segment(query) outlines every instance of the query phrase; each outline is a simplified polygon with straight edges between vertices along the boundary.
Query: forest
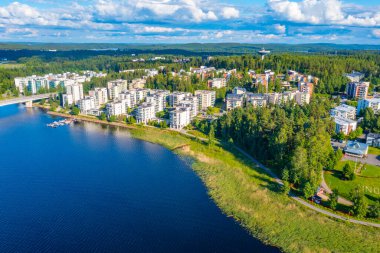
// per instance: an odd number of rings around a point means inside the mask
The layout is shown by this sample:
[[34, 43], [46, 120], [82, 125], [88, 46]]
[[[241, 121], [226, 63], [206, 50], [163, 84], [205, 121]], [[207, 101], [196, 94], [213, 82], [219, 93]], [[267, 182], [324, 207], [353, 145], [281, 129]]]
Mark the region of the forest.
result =
[[210, 128], [214, 129], [217, 136], [226, 142], [235, 144], [243, 148], [253, 156], [265, 164], [276, 170], [279, 175], [283, 175], [284, 171], [289, 175], [289, 181], [302, 189], [308, 184], [315, 189], [320, 184], [322, 168], [333, 168], [337, 160], [336, 155], [330, 144], [330, 137], [334, 130], [334, 124], [329, 115], [330, 100], [322, 98], [315, 98], [309, 105], [301, 106], [290, 103], [283, 106], [258, 107], [256, 108], [249, 106], [245, 108], [238, 108], [229, 112], [217, 120]]
[[336, 94], [344, 92], [348, 80], [343, 75], [354, 70], [364, 72], [366, 80], [371, 82], [371, 90], [376, 90], [380, 82], [380, 54], [376, 52], [364, 52], [360, 53], [356, 52], [348, 55], [333, 55], [290, 53], [272, 54], [263, 61], [256, 55], [214, 56], [209, 60], [203, 57], [195, 56], [189, 57], [190, 61], [185, 63], [174, 63], [173, 59], [184, 57], [180, 55], [166, 55], [165, 60], [138, 62], [133, 62], [132, 58], [141, 57], [148, 59], [154, 55], [149, 54], [133, 57], [129, 55], [114, 56], [110, 55], [100, 55], [88, 57], [79, 60], [63, 53], [61, 57], [47, 58], [34, 56], [18, 58], [14, 67], [4, 68], [0, 63], [0, 94], [9, 93], [16, 93], [13, 84], [14, 77], [36, 74], [40, 75], [49, 73], [76, 72], [87, 70], [101, 71], [115, 74], [122, 70], [131, 69], [157, 68], [165, 65], [162, 75], [148, 81], [150, 87], [157, 87], [190, 91], [205, 86], [207, 80], [194, 79], [192, 76], [190, 80], [179, 80], [169, 76], [169, 72], [178, 72], [183, 69], [188, 71], [190, 67], [198, 67], [202, 65], [218, 68], [237, 69], [240, 78], [235, 77], [230, 80], [231, 86], [249, 86], [253, 80], [247, 75], [247, 71], [251, 69], [261, 74], [264, 70], [270, 69], [277, 74], [284, 74], [290, 69], [305, 74], [309, 74], [318, 77], [320, 81], [314, 90], [318, 93], [325, 94]]

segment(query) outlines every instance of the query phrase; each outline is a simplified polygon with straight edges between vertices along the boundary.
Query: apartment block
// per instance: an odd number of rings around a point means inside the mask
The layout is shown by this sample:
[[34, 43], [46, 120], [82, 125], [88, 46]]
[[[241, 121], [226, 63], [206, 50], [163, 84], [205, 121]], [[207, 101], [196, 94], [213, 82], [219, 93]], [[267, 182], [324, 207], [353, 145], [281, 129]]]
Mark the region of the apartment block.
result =
[[62, 95], [62, 105], [63, 107], [67, 105], [69, 106], [73, 105], [77, 105], [80, 100], [84, 98], [83, 90], [83, 86], [81, 83], [77, 83], [75, 84], [66, 86], [66, 93]]
[[347, 90], [346, 88], [347, 95], [349, 98], [366, 99], [367, 97], [370, 83], [368, 82], [352, 82], [347, 85]]
[[151, 103], [144, 102], [137, 108], [137, 112], [136, 117], [137, 123], [141, 123], [146, 124], [150, 121], [156, 119], [155, 105]]
[[181, 129], [190, 124], [191, 120], [191, 109], [187, 107], [178, 107], [171, 111], [170, 112], [170, 128], [177, 129]]
[[219, 89], [225, 87], [226, 87], [227, 81], [225, 78], [215, 78], [213, 79], [208, 81], [208, 87], [213, 88]]
[[376, 115], [377, 114], [380, 112], [380, 98], [374, 98], [370, 99], [363, 99], [358, 101], [357, 111], [358, 115], [362, 109], [363, 110], [367, 108], [372, 108], [372, 109]]
[[333, 117], [337, 117], [354, 120], [356, 116], [356, 109], [355, 107], [344, 104], [342, 104], [330, 110], [330, 115]]
[[198, 109], [199, 105], [198, 98], [195, 96], [191, 96], [193, 97], [188, 97], [183, 100], [179, 102], [178, 106], [181, 107], [186, 108], [190, 108], [190, 115], [191, 119], [198, 115], [199, 110]]
[[238, 94], [230, 93], [232, 94], [227, 94], [226, 101], [226, 107], [227, 111], [240, 107], [242, 107], [244, 103], [244, 94]]
[[184, 92], [174, 91], [169, 96], [169, 105], [172, 107], [174, 107], [178, 105], [178, 103], [188, 97], [191, 97], [192, 95], [192, 94], [188, 92]]
[[116, 100], [113, 102], [111, 102], [106, 105], [106, 111], [108, 116], [118, 116], [126, 114], [126, 102], [122, 100]]
[[195, 96], [197, 96], [199, 104], [199, 108], [202, 110], [209, 108], [207, 107], [212, 107], [215, 105], [216, 93], [215, 91], [203, 90], [199, 90], [195, 91]]
[[90, 96], [87, 96], [85, 97], [79, 101], [78, 106], [82, 114], [88, 114], [89, 111], [95, 109], [96, 109], [95, 100], [95, 98]]
[[335, 117], [334, 120], [336, 125], [335, 130], [335, 131], [337, 134], [341, 132], [347, 135], [351, 132], [356, 130], [357, 126], [357, 122], [353, 120], [345, 118]]
[[108, 93], [107, 88], [95, 88], [94, 90], [90, 90], [89, 93], [90, 96], [95, 98], [95, 107], [98, 108], [102, 105], [107, 103], [108, 101]]

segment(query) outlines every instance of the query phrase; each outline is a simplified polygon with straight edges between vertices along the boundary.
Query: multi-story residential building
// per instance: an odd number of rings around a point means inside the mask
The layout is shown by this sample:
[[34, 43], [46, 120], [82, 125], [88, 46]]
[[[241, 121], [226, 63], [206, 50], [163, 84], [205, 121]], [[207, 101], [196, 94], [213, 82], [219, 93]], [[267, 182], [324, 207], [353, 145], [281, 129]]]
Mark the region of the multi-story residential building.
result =
[[366, 144], [370, 146], [377, 147], [379, 148], [380, 146], [380, 134], [374, 133], [368, 133], [366, 136]]
[[188, 97], [183, 100], [179, 102], [178, 106], [181, 107], [186, 108], [190, 108], [190, 115], [191, 119], [198, 115], [198, 109], [199, 105], [198, 98], [195, 96], [191, 96], [193, 97]]
[[333, 117], [337, 117], [349, 119], [354, 120], [356, 116], [356, 109], [355, 107], [344, 104], [342, 104], [330, 110], [330, 115]]
[[238, 87], [234, 87], [233, 91], [231, 92], [234, 94], [245, 94], [246, 93], [246, 89], [244, 88]]
[[66, 86], [66, 94], [63, 94], [62, 97], [62, 106], [66, 106], [66, 105], [70, 106], [74, 104], [75, 105], [77, 105], [80, 100], [84, 98], [83, 90], [83, 86], [81, 83], [77, 83], [75, 84]]
[[138, 104], [139, 103], [145, 100], [147, 96], [148, 95], [150, 90], [148, 89], [135, 89], [136, 96], [136, 100]]
[[346, 77], [352, 82], [359, 82], [364, 78], [364, 74], [359, 72], [353, 71], [351, 71], [353, 72], [349, 74], [345, 74]]
[[118, 98], [120, 93], [123, 91], [128, 89], [128, 82], [127, 80], [117, 79], [119, 80], [114, 80], [107, 83], [108, 95], [110, 100], [112, 100]]
[[247, 92], [246, 95], [246, 101], [251, 104], [255, 107], [263, 107], [267, 105], [267, 99], [265, 95], [261, 94], [259, 94]]
[[174, 107], [178, 105], [178, 103], [188, 97], [191, 97], [192, 95], [192, 94], [188, 92], [184, 92], [174, 91], [169, 96], [169, 105], [172, 107]]
[[348, 98], [366, 99], [368, 94], [369, 86], [370, 85], [369, 82], [352, 82], [347, 85], [347, 90], [346, 90]]
[[102, 105], [107, 103], [108, 101], [108, 93], [107, 88], [95, 88], [94, 90], [90, 90], [89, 93], [89, 95], [95, 98], [95, 107], [98, 108]]
[[146, 124], [150, 121], [156, 119], [155, 105], [151, 103], [143, 102], [139, 107], [138, 105], [136, 117], [137, 123], [141, 123]]
[[133, 79], [129, 85], [129, 87], [127, 87], [131, 90], [132, 89], [140, 89], [144, 88], [146, 83], [146, 79], [142, 79], [143, 78], [139, 79]]
[[244, 103], [244, 94], [239, 94], [229, 93], [231, 94], [227, 94], [226, 101], [226, 109], [227, 111], [240, 107], [242, 107]]
[[301, 92], [296, 92], [295, 97], [297, 104], [302, 105], [311, 103], [310, 102], [310, 95], [309, 93]]
[[208, 87], [213, 88], [219, 89], [225, 87], [226, 87], [227, 81], [225, 78], [215, 78], [213, 79], [208, 81]]
[[88, 111], [95, 109], [96, 109], [95, 100], [95, 98], [90, 96], [87, 96], [85, 97], [79, 101], [78, 106], [82, 114], [88, 114]]
[[177, 129], [181, 129], [190, 124], [191, 120], [191, 109], [188, 107], [178, 107], [171, 111], [170, 112], [170, 128]]
[[90, 81], [92, 77], [100, 75], [93, 72], [93, 74], [88, 76], [84, 75], [81, 75], [74, 73], [67, 72], [62, 74], [52, 74], [52, 73], [42, 76], [38, 76], [34, 75], [26, 77], [15, 77], [15, 85], [17, 89], [18, 89], [20, 93], [24, 93], [25, 89], [30, 93], [35, 94], [42, 90], [47, 91], [56, 88], [58, 85], [62, 87], [73, 85], [77, 83], [82, 83], [86, 81]]
[[[133, 108], [135, 105], [135, 98], [132, 97], [134, 97], [131, 92], [127, 91], [123, 91], [123, 92], [119, 94], [119, 99], [121, 102], [122, 100], [125, 105], [126, 109], [129, 108]], [[134, 94], [135, 96], [135, 93]]]
[[164, 111], [165, 107], [166, 109], [166, 104], [167, 98], [169, 94], [169, 91], [159, 90], [154, 90], [150, 92], [150, 93], [146, 98], [146, 102], [151, 103], [155, 105], [155, 109], [156, 113], [159, 112]]
[[378, 114], [380, 111], [380, 98], [373, 98], [371, 99], [363, 99], [358, 101], [357, 111], [357, 115], [358, 114], [363, 110], [367, 108], [372, 108], [375, 114]]
[[126, 105], [125, 101], [120, 100], [116, 100], [116, 101], [108, 103], [106, 106], [107, 115], [110, 116], [118, 116], [126, 114]]
[[353, 120], [345, 118], [335, 117], [334, 119], [336, 124], [335, 131], [337, 134], [341, 132], [347, 135], [351, 132], [356, 130], [357, 126], [357, 122]]
[[209, 108], [207, 107], [212, 107], [215, 105], [216, 93], [215, 91], [203, 90], [199, 90], [195, 91], [195, 96], [197, 96], [199, 104], [199, 108], [202, 110]]
[[301, 83], [298, 83], [298, 90], [301, 92], [305, 93], [309, 93], [310, 97], [311, 95], [312, 97], [313, 91], [314, 84], [310, 82], [307, 83], [303, 82], [299, 82]]

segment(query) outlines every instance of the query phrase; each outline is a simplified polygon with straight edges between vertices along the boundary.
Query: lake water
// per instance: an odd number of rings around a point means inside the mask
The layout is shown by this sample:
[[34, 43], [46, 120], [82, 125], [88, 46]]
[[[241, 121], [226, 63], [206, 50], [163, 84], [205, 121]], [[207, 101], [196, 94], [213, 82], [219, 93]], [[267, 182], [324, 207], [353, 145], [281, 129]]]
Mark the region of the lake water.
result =
[[29, 109], [17, 105], [0, 108], [0, 252], [279, 252], [275, 248], [267, 246], [251, 236], [231, 218], [225, 216], [210, 199], [203, 184], [185, 161], [161, 146], [134, 139], [128, 136], [128, 132], [88, 123], [65, 126], [54, 129], [45, 126], [55, 120], [37, 108]]

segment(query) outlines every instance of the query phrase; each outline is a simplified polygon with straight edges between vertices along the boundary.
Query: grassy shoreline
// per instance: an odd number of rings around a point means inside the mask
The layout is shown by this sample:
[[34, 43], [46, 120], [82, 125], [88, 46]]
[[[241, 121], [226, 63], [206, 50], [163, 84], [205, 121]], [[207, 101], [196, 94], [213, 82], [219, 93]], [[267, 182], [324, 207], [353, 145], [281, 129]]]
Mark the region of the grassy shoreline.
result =
[[334, 220], [299, 205], [287, 197], [279, 194], [277, 184], [266, 174], [240, 153], [227, 147], [209, 146], [191, 139], [175, 131], [155, 129], [147, 127], [136, 127], [121, 123], [111, 123], [87, 117], [81, 117], [49, 112], [49, 114], [57, 116], [79, 118], [86, 121], [114, 126], [120, 126], [128, 129], [132, 137], [162, 145], [179, 155], [192, 158], [193, 162], [192, 167], [202, 180], [207, 188], [209, 194], [215, 202], [226, 215], [232, 216], [255, 236], [265, 243], [275, 246], [286, 252], [376, 252], [380, 247], [380, 229], [362, 226]]

